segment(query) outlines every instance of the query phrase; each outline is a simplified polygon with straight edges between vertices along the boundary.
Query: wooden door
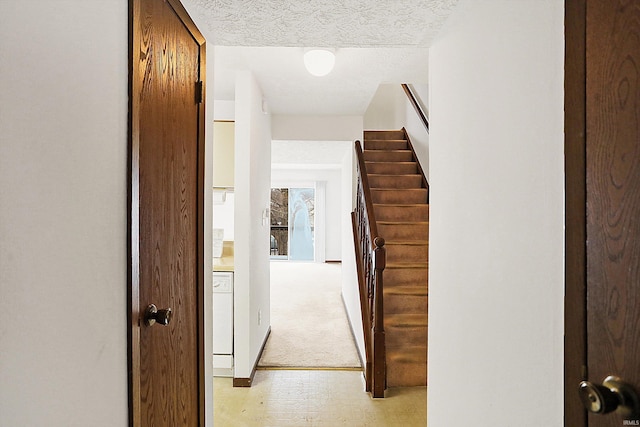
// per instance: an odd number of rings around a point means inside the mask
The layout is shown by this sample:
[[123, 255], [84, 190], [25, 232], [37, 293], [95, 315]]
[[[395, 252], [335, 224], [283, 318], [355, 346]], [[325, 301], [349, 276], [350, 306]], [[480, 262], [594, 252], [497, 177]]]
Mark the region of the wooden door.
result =
[[[202, 102], [204, 71], [204, 40], [178, 0], [132, 0], [131, 39], [131, 167], [130, 198], [131, 202], [130, 365], [130, 402], [131, 424], [135, 426], [204, 426], [203, 329], [203, 199], [203, 162], [204, 106]], [[152, 303], [159, 309], [171, 308], [169, 323], [165, 326], [157, 322], [150, 326], [146, 321], [146, 310]]]
[[573, 0], [566, 2], [567, 11], [566, 108], [567, 244], [565, 380], [565, 425], [597, 427], [629, 425], [640, 425], [640, 415], [602, 414], [586, 413], [578, 397], [578, 383], [583, 379], [599, 384], [609, 375], [617, 375], [640, 392], [640, 0]]

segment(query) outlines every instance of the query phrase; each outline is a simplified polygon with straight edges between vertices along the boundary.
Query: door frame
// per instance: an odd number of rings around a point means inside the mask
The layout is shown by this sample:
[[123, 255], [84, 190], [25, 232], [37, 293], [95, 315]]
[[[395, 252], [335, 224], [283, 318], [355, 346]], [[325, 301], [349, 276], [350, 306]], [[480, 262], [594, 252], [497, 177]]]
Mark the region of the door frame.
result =
[[587, 427], [587, 414], [579, 399], [577, 391], [579, 382], [587, 379], [587, 313], [586, 210], [586, 10], [586, 0], [565, 0], [565, 165], [565, 303], [564, 372], [564, 426]]
[[[141, 426], [140, 377], [140, 330], [141, 312], [139, 304], [140, 266], [139, 204], [140, 140], [139, 110], [140, 102], [139, 92], [135, 94], [133, 84], [140, 70], [134, 65], [140, 62], [140, 51], [133, 47], [139, 45], [141, 37], [139, 22], [141, 0], [128, 0], [128, 84], [129, 106], [128, 116], [127, 213], [127, 336], [129, 426]], [[205, 148], [206, 50], [206, 41], [179, 0], [164, 0], [170, 5], [200, 47], [199, 79], [202, 83], [202, 101], [199, 108], [198, 119], [196, 228], [197, 227], [197, 302], [198, 366], [199, 424], [205, 426], [206, 393], [205, 388], [205, 332], [204, 312], [205, 298], [204, 285], [205, 263], [204, 244], [205, 222]]]

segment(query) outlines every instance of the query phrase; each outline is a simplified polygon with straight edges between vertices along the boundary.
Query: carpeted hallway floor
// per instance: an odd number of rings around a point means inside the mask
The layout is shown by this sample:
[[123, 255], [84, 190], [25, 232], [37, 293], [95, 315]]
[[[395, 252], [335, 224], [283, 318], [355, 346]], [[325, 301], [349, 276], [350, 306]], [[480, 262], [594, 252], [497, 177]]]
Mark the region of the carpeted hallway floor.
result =
[[258, 366], [262, 368], [269, 367], [320, 368], [360, 368], [360, 364], [341, 296], [341, 264], [271, 261], [271, 333]]

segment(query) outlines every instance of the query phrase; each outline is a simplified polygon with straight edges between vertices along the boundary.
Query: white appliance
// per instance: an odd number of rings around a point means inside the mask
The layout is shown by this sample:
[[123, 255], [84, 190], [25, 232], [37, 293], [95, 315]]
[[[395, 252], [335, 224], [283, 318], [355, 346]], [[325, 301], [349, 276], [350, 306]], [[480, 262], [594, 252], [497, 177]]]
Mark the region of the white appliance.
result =
[[218, 376], [233, 377], [233, 272], [213, 272], [213, 360], [214, 376]]

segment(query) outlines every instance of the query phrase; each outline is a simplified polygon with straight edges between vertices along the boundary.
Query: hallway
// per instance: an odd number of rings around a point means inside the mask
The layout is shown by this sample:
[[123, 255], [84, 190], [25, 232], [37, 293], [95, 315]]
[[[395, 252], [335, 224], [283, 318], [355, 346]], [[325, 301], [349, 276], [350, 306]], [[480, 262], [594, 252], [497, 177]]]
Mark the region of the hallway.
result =
[[231, 378], [214, 378], [214, 425], [222, 427], [258, 427], [310, 426], [389, 427], [401, 425], [408, 427], [426, 427], [426, 387], [394, 388], [387, 390], [386, 399], [373, 399], [365, 392], [361, 371], [311, 370], [258, 370], [252, 388], [233, 388]]
[[341, 296], [341, 264], [335, 264], [308, 262], [293, 262], [271, 261], [271, 332], [258, 366], [262, 367], [299, 368], [360, 368], [361, 366]]

